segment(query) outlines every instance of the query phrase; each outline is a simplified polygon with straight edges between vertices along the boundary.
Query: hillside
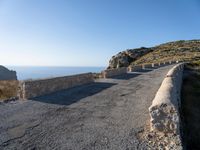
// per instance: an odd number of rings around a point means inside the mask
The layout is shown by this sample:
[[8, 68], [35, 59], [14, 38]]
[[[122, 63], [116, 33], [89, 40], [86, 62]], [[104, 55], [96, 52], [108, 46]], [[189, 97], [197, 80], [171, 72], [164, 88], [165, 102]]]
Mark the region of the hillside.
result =
[[143, 47], [135, 49], [129, 49], [121, 52], [114, 56], [110, 59], [108, 68], [128, 67], [130, 65], [135, 65], [149, 63], [157, 62], [170, 61], [174, 61], [178, 60], [183, 61], [190, 61], [188, 62], [195, 61], [199, 61], [200, 59], [200, 40], [189, 40], [187, 41], [183, 40], [179, 40], [181, 41], [176, 41], [162, 44], [154, 47], [147, 48]]

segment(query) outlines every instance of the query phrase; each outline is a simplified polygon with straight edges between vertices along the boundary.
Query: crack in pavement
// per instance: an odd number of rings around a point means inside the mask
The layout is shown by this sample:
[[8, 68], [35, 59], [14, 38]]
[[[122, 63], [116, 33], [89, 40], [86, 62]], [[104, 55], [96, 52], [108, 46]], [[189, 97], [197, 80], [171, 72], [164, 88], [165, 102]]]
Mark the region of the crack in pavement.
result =
[[32, 130], [41, 124], [39, 123], [35, 125], [30, 127], [26, 128], [24, 134], [23, 134], [20, 136], [14, 137], [16, 138], [9, 139], [1, 144], [0, 143], [0, 147], [5, 147], [6, 146], [11, 142], [22, 138], [29, 132], [31, 131], [29, 130]]

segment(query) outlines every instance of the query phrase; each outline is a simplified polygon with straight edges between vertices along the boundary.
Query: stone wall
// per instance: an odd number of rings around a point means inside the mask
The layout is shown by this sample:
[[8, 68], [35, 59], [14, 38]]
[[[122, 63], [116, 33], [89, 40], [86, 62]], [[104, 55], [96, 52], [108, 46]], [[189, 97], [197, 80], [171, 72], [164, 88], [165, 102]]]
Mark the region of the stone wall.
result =
[[179, 63], [174, 61], [171, 61], [167, 62], [162, 62], [154, 63], [139, 65], [135, 65], [127, 67], [125, 67], [114, 69], [108, 69], [101, 72], [103, 73], [101, 73], [103, 78], [108, 78], [122, 74], [129, 72], [140, 71], [143, 69], [154, 68], [161, 66], [173, 64], [177, 63]]
[[163, 62], [153, 63], [140, 65], [130, 66], [129, 65], [128, 70], [129, 72], [142, 70], [143, 69], [153, 68], [161, 66], [173, 64], [177, 63], [179, 62], [173, 61], [168, 61], [170, 62], [166, 61], [168, 62]]
[[146, 69], [151, 68], [153, 67], [153, 64], [144, 64], [143, 66], [143, 70], [144, 69], [148, 68]]
[[141, 65], [137, 65], [139, 66], [134, 66], [130, 67], [130, 71], [132, 72], [142, 70], [143, 68], [143, 66]]
[[182, 63], [183, 64], [178, 64], [173, 67], [167, 74], [160, 87], [156, 94], [155, 98], [153, 99], [152, 104], [149, 108], [149, 109], [151, 120], [150, 119], [151, 125], [151, 129], [157, 131], [161, 132], [166, 133], [180, 134], [180, 127], [179, 129], [180, 121], [179, 111], [180, 103], [180, 94], [182, 82], [182, 77], [184, 64]]
[[154, 62], [153, 67], [159, 67], [160, 65], [160, 63], [155, 63]]
[[103, 78], [108, 78], [119, 75], [127, 73], [127, 68], [126, 67], [122, 67], [122, 68], [113, 69], [109, 69], [102, 71], [102, 74]]
[[17, 80], [16, 72], [14, 71], [12, 71], [3, 66], [0, 65], [0, 80]]
[[88, 73], [84, 74], [80, 74], [76, 75], [68, 76], [53, 78], [37, 80], [21, 81], [20, 84], [20, 89], [19, 96], [24, 99], [27, 99], [43, 95], [47, 94], [61, 90], [70, 88], [72, 87], [81, 85], [89, 83], [94, 82], [94, 81], [92, 73]]
[[161, 66], [166, 64], [166, 62], [161, 62], [161, 64], [160, 62]]

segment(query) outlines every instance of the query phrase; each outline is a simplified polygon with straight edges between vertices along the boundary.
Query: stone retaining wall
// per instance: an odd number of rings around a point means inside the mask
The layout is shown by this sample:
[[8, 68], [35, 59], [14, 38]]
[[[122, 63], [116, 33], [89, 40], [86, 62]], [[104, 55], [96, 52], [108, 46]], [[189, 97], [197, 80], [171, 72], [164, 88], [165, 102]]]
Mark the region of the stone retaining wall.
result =
[[68, 76], [60, 77], [45, 79], [37, 80], [21, 81], [20, 85], [20, 89], [19, 96], [24, 99], [27, 99], [43, 95], [47, 94], [61, 90], [70, 88], [76, 86], [89, 83], [94, 82], [93, 76], [92, 73], [85, 73], [87, 74], [83, 74]]
[[164, 63], [166, 62], [161, 62], [161, 64], [160, 62], [161, 66], [166, 64]]
[[155, 67], [159, 67], [160, 65], [160, 63], [153, 63], [153, 65], [151, 66]]
[[103, 78], [108, 78], [119, 75], [127, 73], [127, 70], [129, 70], [125, 67], [121, 67], [123, 68], [109, 69], [102, 71], [102, 74]]
[[171, 62], [165, 62], [165, 65], [167, 65], [171, 64]]
[[154, 63], [139, 65], [135, 66], [137, 65], [130, 66], [127, 68], [125, 67], [112, 69], [108, 69], [101, 72], [103, 78], [108, 78], [122, 74], [129, 72], [139, 71], [143, 69], [145, 69], [157, 67], [171, 64], [178, 63], [174, 61], [170, 61], [168, 62], [162, 62]]
[[179, 126], [180, 122], [179, 112], [180, 102], [180, 94], [182, 82], [182, 77], [184, 65], [182, 62], [182, 64], [178, 64], [173, 67], [167, 74], [160, 87], [156, 94], [155, 98], [153, 100], [152, 104], [149, 108], [150, 115], [151, 119], [151, 129], [157, 131], [165, 133], [169, 133], [180, 134], [180, 130]]
[[143, 69], [148, 68], [152, 68], [153, 66], [153, 64], [144, 64], [143, 67]]
[[129, 68], [130, 73], [131, 72], [138, 71], [143, 69], [143, 66], [141, 65], [137, 65], [139, 66], [133, 66]]

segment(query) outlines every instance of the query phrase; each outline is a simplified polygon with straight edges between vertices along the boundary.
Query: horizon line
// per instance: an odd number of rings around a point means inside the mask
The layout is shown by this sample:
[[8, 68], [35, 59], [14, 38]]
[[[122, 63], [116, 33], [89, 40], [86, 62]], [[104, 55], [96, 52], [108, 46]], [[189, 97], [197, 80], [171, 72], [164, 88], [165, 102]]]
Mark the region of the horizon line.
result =
[[3, 65], [1, 66], [12, 67], [107, 67], [105, 66], [68, 66], [66, 65], [67, 66], [59, 65], [54, 65], [56, 66], [52, 65], [47, 66], [49, 65]]

